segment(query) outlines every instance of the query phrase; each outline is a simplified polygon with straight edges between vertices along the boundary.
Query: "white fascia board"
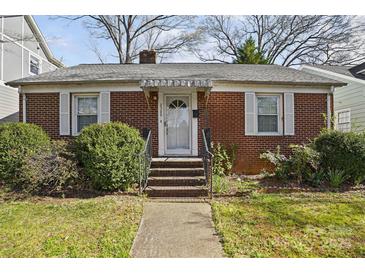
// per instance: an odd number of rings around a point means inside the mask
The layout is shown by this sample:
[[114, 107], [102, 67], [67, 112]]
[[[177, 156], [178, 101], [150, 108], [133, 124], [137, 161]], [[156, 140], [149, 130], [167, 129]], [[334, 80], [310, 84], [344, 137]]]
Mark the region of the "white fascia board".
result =
[[327, 93], [331, 91], [331, 86], [325, 87], [306, 86], [284, 85], [253, 85], [229, 83], [214, 83], [211, 92], [253, 92], [276, 93], [284, 93], [288, 92], [295, 93]]
[[[68, 91], [72, 93], [77, 92], [98, 92], [102, 91], [123, 92], [134, 92], [138, 91], [142, 92], [143, 90], [138, 83], [122, 83], [118, 84], [108, 83], [94, 83], [90, 82], [85, 84], [45, 84], [23, 85], [21, 90], [25, 93], [57, 93], [61, 91]], [[231, 83], [216, 83], [211, 90], [211, 92], [252, 92], [275, 93], [283, 93], [287, 92], [298, 93], [322, 93], [320, 94], [331, 92], [331, 87], [300, 87], [292, 85], [250, 85]], [[185, 91], [197, 90], [194, 88], [160, 88], [158, 92], [165, 93], [180, 93], [184, 90]]]
[[80, 93], [85, 93], [106, 91], [115, 92], [143, 92], [143, 91], [138, 84], [132, 84], [134, 83], [126, 84], [107, 84], [92, 83], [88, 84], [81, 84], [77, 85], [73, 84], [69, 84], [61, 85], [63, 84], [53, 85], [26, 85], [22, 86], [22, 93], [57, 93], [61, 92]]

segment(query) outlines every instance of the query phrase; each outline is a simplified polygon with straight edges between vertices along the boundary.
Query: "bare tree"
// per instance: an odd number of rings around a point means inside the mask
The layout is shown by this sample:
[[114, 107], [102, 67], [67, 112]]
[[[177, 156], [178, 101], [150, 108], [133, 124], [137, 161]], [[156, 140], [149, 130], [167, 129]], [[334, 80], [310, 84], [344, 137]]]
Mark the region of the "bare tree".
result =
[[365, 61], [365, 45], [364, 47], [365, 34], [364, 23], [365, 17], [343, 16], [322, 16], [318, 15], [310, 16], [263, 16], [208, 16], [204, 21], [206, 39], [213, 53], [207, 54], [207, 48], [194, 52], [199, 56], [201, 60], [208, 61], [231, 62], [237, 59], [238, 53], [237, 49], [251, 36], [256, 40], [258, 50], [264, 53], [270, 64], [278, 64], [286, 66], [292, 66], [305, 63], [330, 64], [341, 64], [348, 65]]
[[145, 49], [154, 49], [162, 56], [186, 49], [190, 48], [198, 42], [200, 37], [200, 29], [191, 28], [193, 17], [189, 16], [160, 15], [154, 16], [122, 15], [116, 15], [110, 16], [106, 15], [90, 16], [60, 16], [56, 17], [74, 21], [83, 19], [84, 24], [94, 38], [101, 39], [111, 40], [116, 50], [116, 56], [120, 63], [132, 63], [136, 58], [140, 50]]
[[88, 47], [96, 56], [98, 60], [101, 64], [107, 63], [107, 55], [101, 51], [101, 50], [96, 40], [92, 39], [89, 39]]

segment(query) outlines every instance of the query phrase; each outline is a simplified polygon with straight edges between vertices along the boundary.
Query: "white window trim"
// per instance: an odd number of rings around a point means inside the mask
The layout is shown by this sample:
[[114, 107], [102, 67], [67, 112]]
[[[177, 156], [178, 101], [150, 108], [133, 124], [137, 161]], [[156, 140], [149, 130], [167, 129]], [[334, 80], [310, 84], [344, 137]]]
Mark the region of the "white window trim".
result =
[[[34, 54], [30, 52], [28, 52], [29, 56], [28, 63], [28, 71], [29, 75], [38, 75], [42, 73], [42, 59], [38, 57]], [[39, 62], [39, 70], [38, 74], [36, 74], [32, 73], [30, 68], [31, 64], [31, 59], [32, 57], [37, 59]]]
[[[282, 136], [283, 134], [283, 101], [282, 94], [275, 94], [259, 93], [255, 93], [255, 108], [256, 112], [255, 119], [255, 127], [256, 131], [255, 135], [258, 136]], [[258, 110], [258, 102], [257, 97], [271, 97], [269, 96], [274, 97], [274, 96], [278, 98], [277, 102], [278, 112], [277, 116], [278, 122], [278, 131], [276, 132], [259, 132], [258, 129], [258, 115], [259, 117]]]
[[77, 128], [77, 120], [78, 114], [77, 116], [78, 100], [76, 99], [81, 98], [97, 98], [97, 123], [100, 123], [100, 94], [98, 93], [93, 93], [91, 94], [73, 94], [72, 97], [72, 135], [74, 136], [78, 136], [80, 133]]
[[352, 128], [351, 125], [351, 108], [345, 108], [347, 109], [343, 109], [335, 111], [335, 129], [338, 130], [339, 122], [338, 124], [339, 113], [345, 112], [349, 112], [349, 128], [350, 132]]

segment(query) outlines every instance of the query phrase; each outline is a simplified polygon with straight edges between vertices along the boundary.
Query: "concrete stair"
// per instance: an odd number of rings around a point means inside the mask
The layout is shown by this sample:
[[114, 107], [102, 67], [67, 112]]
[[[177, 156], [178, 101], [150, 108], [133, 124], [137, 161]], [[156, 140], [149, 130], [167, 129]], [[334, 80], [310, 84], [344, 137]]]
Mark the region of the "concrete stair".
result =
[[151, 164], [151, 168], [147, 187], [145, 191], [149, 197], [182, 197], [186, 198], [195, 197], [208, 197], [208, 190], [205, 184], [205, 179], [202, 158], [153, 158]]

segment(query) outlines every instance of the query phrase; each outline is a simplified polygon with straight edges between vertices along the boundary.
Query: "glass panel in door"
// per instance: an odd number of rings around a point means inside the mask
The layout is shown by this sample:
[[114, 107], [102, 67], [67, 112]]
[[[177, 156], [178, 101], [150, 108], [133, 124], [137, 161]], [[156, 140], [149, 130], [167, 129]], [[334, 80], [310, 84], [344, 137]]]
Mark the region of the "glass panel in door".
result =
[[178, 153], [178, 154], [190, 151], [190, 117], [189, 96], [166, 96], [166, 111], [165, 130], [167, 143], [166, 145], [167, 153]]

